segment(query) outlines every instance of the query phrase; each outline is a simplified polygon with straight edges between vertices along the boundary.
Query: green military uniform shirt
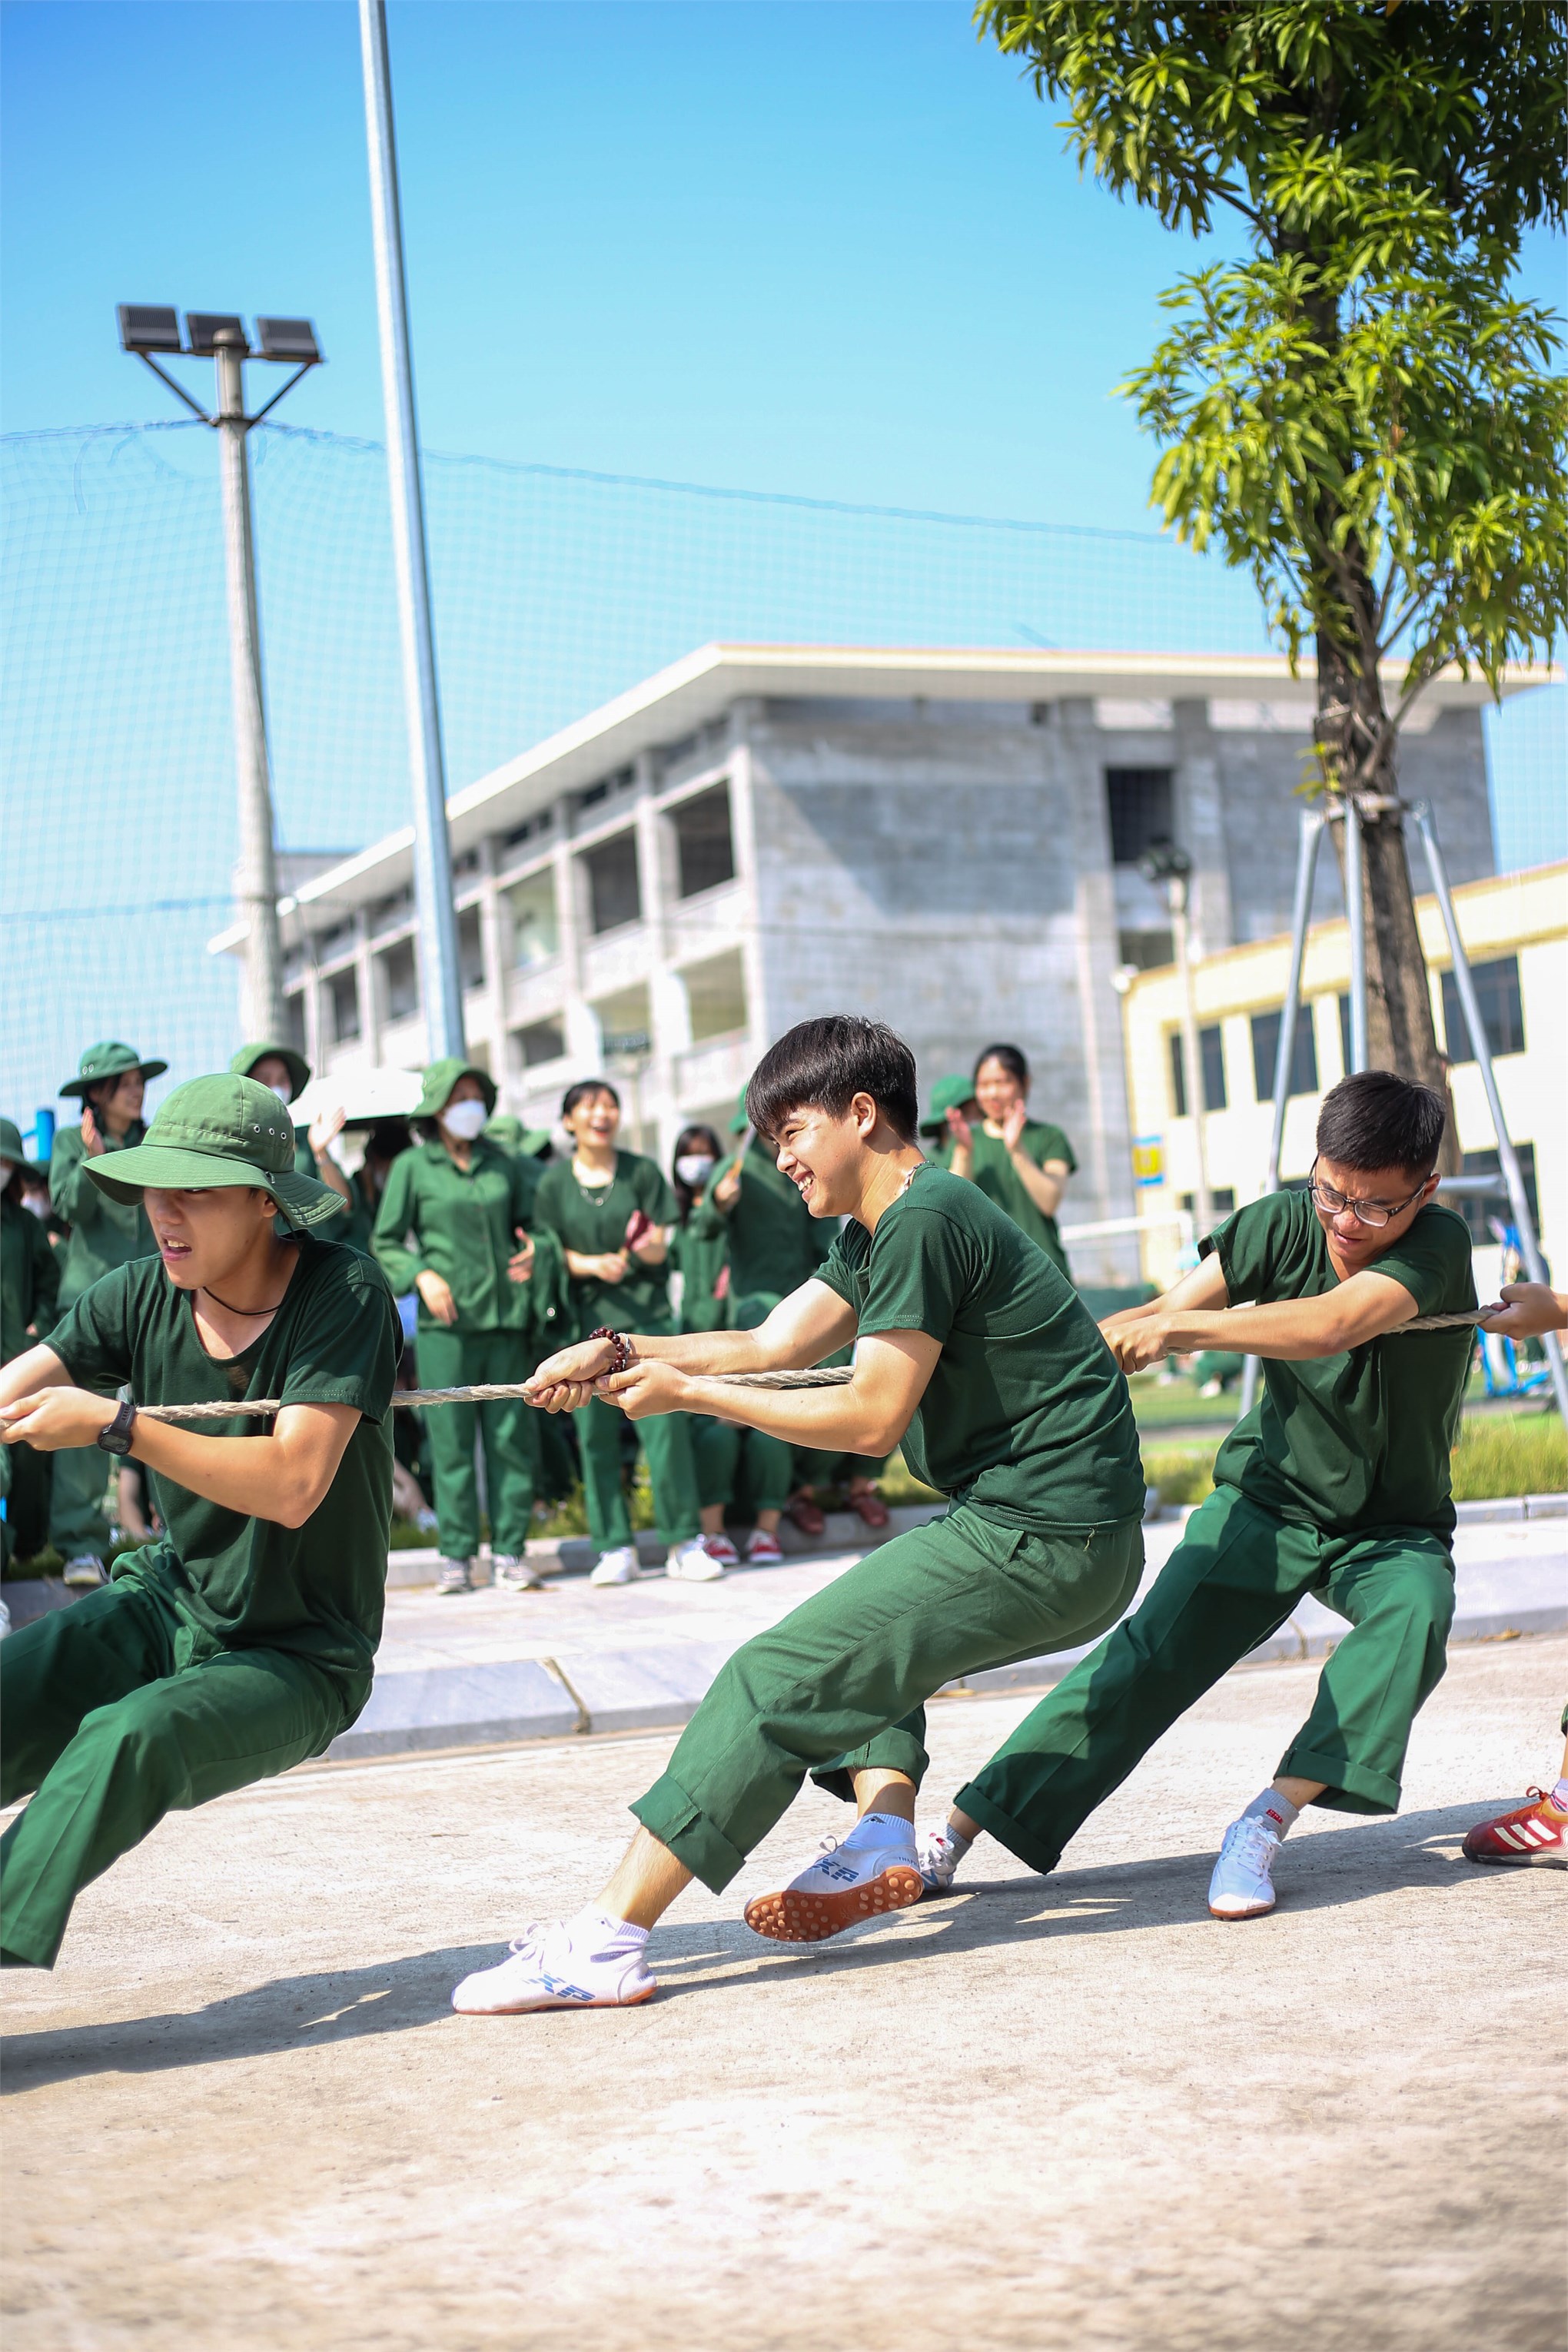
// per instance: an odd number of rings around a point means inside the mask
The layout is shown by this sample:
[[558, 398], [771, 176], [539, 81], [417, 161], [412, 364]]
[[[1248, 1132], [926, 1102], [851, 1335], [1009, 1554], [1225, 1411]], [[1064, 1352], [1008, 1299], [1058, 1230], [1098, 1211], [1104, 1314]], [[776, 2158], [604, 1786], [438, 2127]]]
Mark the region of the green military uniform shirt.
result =
[[[1387, 1525], [1429, 1528], [1447, 1539], [1455, 1526], [1449, 1454], [1457, 1437], [1475, 1333], [1463, 1328], [1442, 1332], [1384, 1335], [1332, 1356], [1298, 1362], [1263, 1359], [1264, 1395], [1219, 1450], [1214, 1476], [1286, 1520], [1335, 1534], [1354, 1534]], [[1339, 1286], [1323, 1229], [1305, 1191], [1276, 1192], [1237, 1211], [1199, 1245], [1218, 1255], [1231, 1303], [1267, 1303], [1322, 1296]], [[1461, 1217], [1428, 1202], [1403, 1235], [1365, 1269], [1385, 1275], [1408, 1290], [1420, 1315], [1464, 1311], [1475, 1307], [1470, 1238]]]
[[[657, 1225], [669, 1229], [679, 1223], [679, 1205], [668, 1183], [655, 1162], [640, 1155], [617, 1150], [611, 1184], [601, 1188], [585, 1187], [579, 1182], [569, 1160], [546, 1166], [536, 1196], [538, 1222], [554, 1231], [564, 1248], [583, 1255], [608, 1255], [624, 1249], [628, 1222], [640, 1210]], [[672, 1330], [668, 1297], [668, 1263], [647, 1267], [633, 1257], [620, 1284], [572, 1277], [581, 1336], [602, 1325], [612, 1329], [663, 1334]]]
[[[156, 1255], [155, 1244], [139, 1195], [134, 1202], [115, 1202], [87, 1176], [89, 1158], [80, 1127], [60, 1129], [55, 1137], [50, 1164], [50, 1198], [55, 1212], [70, 1228], [60, 1294], [62, 1307], [70, 1305], [103, 1275], [125, 1264]], [[118, 1141], [102, 1132], [106, 1154], [140, 1145], [147, 1129], [137, 1120]]]
[[1127, 1386], [1089, 1313], [1059, 1271], [980, 1189], [928, 1162], [879, 1219], [874, 1234], [849, 1220], [817, 1277], [856, 1308], [859, 1335], [920, 1329], [941, 1342], [942, 1353], [903, 1442], [904, 1459], [915, 1478], [1009, 1525], [1031, 1528], [1100, 1525], [1141, 1517], [1145, 1495], [1137, 1433]]
[[[0, 1362], [7, 1362], [49, 1333], [56, 1317], [60, 1283], [60, 1265], [43, 1223], [22, 1203], [0, 1197]], [[31, 1325], [37, 1338], [27, 1336]]]
[[[129, 1557], [128, 1574], [153, 1582], [192, 1632], [195, 1649], [178, 1665], [211, 1650], [263, 1646], [300, 1654], [335, 1678], [353, 1710], [364, 1701], [382, 1627], [393, 1460], [388, 1412], [402, 1341], [395, 1304], [380, 1269], [358, 1253], [305, 1234], [298, 1240], [299, 1261], [279, 1310], [254, 1344], [228, 1361], [209, 1356], [196, 1329], [192, 1293], [174, 1286], [157, 1259], [126, 1265], [101, 1279], [68, 1314], [47, 1340], [78, 1386], [107, 1394], [127, 1381], [139, 1404], [184, 1403], [258, 1397], [353, 1406], [361, 1414], [328, 1494], [300, 1528], [247, 1516], [195, 1495], [155, 1472], [148, 1474], [168, 1538]], [[205, 1435], [239, 1437], [268, 1433], [268, 1421], [248, 1417], [192, 1424]]]
[[[975, 1120], [972, 1126], [971, 1181], [999, 1205], [1018, 1227], [1050, 1256], [1065, 1276], [1069, 1272], [1055, 1216], [1044, 1213], [1028, 1194], [1003, 1139], [987, 1134], [982, 1122]], [[1072, 1173], [1078, 1164], [1068, 1137], [1052, 1123], [1026, 1120], [1018, 1146], [1037, 1167], [1052, 1160], [1062, 1161]], [[941, 1165], [950, 1168], [956, 1140], [949, 1133], [936, 1155]]]
[[481, 1136], [473, 1144], [469, 1168], [461, 1170], [439, 1139], [418, 1144], [392, 1162], [374, 1230], [372, 1248], [397, 1296], [415, 1290], [417, 1275], [429, 1268], [447, 1281], [458, 1311], [455, 1326], [441, 1325], [420, 1297], [418, 1314], [420, 1328], [453, 1329], [459, 1335], [498, 1330], [529, 1331], [534, 1324], [533, 1283], [513, 1283], [506, 1267], [521, 1246], [516, 1229], [527, 1230], [534, 1211], [536, 1188], [523, 1164]]
[[707, 1332], [730, 1328], [731, 1283], [722, 1282], [729, 1261], [728, 1238], [723, 1222], [706, 1198], [692, 1208], [685, 1223], [677, 1226], [670, 1236], [670, 1263], [683, 1276], [679, 1326], [684, 1333]]
[[[736, 1299], [764, 1299], [770, 1307], [816, 1273], [832, 1245], [833, 1226], [812, 1217], [798, 1192], [759, 1143], [741, 1157], [741, 1192], [729, 1211], [717, 1210], [728, 1229], [732, 1292]], [[734, 1162], [732, 1158], [713, 1172], [707, 1197], [710, 1202], [718, 1181]]]

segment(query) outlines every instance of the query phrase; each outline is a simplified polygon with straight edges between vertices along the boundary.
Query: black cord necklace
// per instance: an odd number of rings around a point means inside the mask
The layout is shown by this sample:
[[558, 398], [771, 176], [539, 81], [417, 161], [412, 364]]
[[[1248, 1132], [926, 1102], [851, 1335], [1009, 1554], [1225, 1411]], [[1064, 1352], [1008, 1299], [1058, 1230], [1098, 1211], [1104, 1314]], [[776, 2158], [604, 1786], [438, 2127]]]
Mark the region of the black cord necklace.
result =
[[275, 1314], [283, 1303], [281, 1299], [274, 1305], [257, 1309], [244, 1309], [223, 1300], [205, 1284], [199, 1286], [207, 1297], [224, 1311], [242, 1317], [256, 1318]]

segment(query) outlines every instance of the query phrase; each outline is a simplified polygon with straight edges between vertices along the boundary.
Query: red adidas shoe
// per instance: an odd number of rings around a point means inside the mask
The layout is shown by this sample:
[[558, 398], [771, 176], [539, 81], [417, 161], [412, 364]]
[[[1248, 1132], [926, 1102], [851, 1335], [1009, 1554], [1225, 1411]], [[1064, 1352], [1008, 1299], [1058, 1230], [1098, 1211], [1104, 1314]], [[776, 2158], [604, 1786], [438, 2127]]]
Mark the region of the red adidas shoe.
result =
[[1537, 1788], [1530, 1789], [1531, 1803], [1474, 1826], [1465, 1837], [1462, 1852], [1470, 1861], [1539, 1864], [1562, 1868], [1568, 1867], [1568, 1812], [1559, 1809], [1552, 1798]]

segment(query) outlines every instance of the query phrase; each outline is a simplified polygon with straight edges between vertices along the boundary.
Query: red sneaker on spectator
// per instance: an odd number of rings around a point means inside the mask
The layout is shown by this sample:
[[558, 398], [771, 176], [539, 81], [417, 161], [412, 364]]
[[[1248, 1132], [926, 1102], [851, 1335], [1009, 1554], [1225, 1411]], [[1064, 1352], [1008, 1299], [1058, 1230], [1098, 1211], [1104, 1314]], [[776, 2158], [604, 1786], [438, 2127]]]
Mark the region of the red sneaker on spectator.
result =
[[1472, 1861], [1568, 1867], [1568, 1811], [1560, 1808], [1550, 1795], [1534, 1787], [1529, 1792], [1532, 1802], [1473, 1827], [1463, 1841], [1463, 1853]]

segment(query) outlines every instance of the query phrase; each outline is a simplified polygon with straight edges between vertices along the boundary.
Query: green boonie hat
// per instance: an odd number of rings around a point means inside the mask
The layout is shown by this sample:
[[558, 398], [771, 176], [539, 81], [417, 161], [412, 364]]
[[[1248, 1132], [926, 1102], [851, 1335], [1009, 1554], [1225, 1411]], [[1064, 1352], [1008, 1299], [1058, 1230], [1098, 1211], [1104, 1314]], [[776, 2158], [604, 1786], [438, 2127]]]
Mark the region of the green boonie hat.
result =
[[551, 1141], [551, 1131], [544, 1128], [527, 1128], [519, 1118], [510, 1114], [497, 1114], [489, 1120], [483, 1131], [484, 1136], [515, 1157], [531, 1157]]
[[19, 1129], [15, 1121], [0, 1117], [0, 1160], [24, 1168], [31, 1176], [47, 1181], [48, 1169], [30, 1161], [26, 1158]]
[[132, 1047], [119, 1041], [103, 1041], [88, 1047], [81, 1056], [76, 1076], [62, 1084], [58, 1092], [64, 1097], [85, 1097], [89, 1087], [135, 1070], [146, 1080], [164, 1073], [169, 1066], [163, 1059], [142, 1060]]
[[258, 1186], [273, 1197], [285, 1222], [297, 1228], [312, 1227], [345, 1209], [343, 1198], [325, 1183], [294, 1173], [295, 1133], [288, 1111], [270, 1089], [246, 1076], [229, 1074], [205, 1076], [183, 1083], [160, 1106], [143, 1140], [101, 1162], [94, 1158], [85, 1163], [89, 1177], [112, 1199], [134, 1204], [146, 1186], [180, 1191]]
[[253, 1075], [256, 1065], [264, 1058], [274, 1057], [282, 1061], [288, 1069], [290, 1085], [290, 1102], [300, 1094], [310, 1078], [310, 1066], [302, 1055], [292, 1047], [279, 1043], [264, 1041], [244, 1045], [229, 1062], [229, 1073], [248, 1077]]
[[945, 1127], [947, 1111], [960, 1108], [973, 1096], [973, 1080], [962, 1076], [948, 1076], [937, 1081], [931, 1090], [931, 1108], [920, 1123], [922, 1129]]
[[479, 1082], [487, 1115], [494, 1113], [498, 1088], [487, 1071], [457, 1056], [449, 1056], [432, 1062], [423, 1073], [423, 1090], [420, 1100], [411, 1116], [419, 1118], [434, 1118], [446, 1107], [458, 1080], [468, 1075]]
[[737, 1135], [744, 1132], [750, 1127], [751, 1122], [747, 1109], [747, 1087], [743, 1087], [738, 1097], [736, 1112], [730, 1124], [729, 1133]]

